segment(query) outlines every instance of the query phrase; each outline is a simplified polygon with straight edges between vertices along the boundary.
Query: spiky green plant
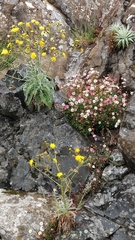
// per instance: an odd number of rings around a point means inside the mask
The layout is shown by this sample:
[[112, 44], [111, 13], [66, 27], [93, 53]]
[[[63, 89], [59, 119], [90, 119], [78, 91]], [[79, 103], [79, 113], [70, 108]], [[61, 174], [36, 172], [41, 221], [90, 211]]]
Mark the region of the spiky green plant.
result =
[[129, 44], [134, 42], [135, 37], [135, 33], [129, 26], [125, 27], [123, 24], [121, 25], [117, 23], [115, 24], [114, 24], [110, 27], [110, 31], [114, 33], [114, 40], [117, 44], [117, 47], [120, 48], [124, 49], [129, 46]]
[[25, 97], [25, 101], [28, 106], [31, 102], [31, 100], [36, 107], [39, 112], [41, 105], [46, 105], [47, 107], [51, 107], [53, 99], [54, 94], [54, 90], [55, 86], [52, 80], [47, 74], [37, 67], [35, 66], [29, 66], [29, 68], [26, 72], [25, 77], [27, 79], [25, 83], [26, 84], [23, 84], [21, 88], [23, 89]]

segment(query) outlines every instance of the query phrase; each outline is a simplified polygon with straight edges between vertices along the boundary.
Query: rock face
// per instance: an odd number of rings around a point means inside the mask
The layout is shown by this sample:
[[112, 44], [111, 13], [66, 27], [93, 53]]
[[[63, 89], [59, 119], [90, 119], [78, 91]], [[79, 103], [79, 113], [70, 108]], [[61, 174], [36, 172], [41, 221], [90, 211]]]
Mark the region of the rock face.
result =
[[133, 95], [129, 102], [129, 103], [124, 114], [123, 120], [122, 121], [120, 130], [119, 135], [119, 145], [124, 155], [126, 161], [128, 165], [132, 171], [135, 171], [135, 103], [135, 95]]
[[[57, 149], [59, 156], [59, 160], [61, 163], [62, 171], [67, 172], [71, 166], [73, 169], [75, 165], [75, 161], [69, 154], [68, 147], [86, 147], [86, 142], [80, 134], [78, 133], [71, 127], [62, 113], [59, 107], [64, 100], [64, 96], [58, 91], [55, 93], [54, 102], [54, 107], [51, 109], [45, 108], [47, 107], [42, 108], [40, 112], [33, 111], [33, 108], [27, 108], [24, 103], [24, 99], [23, 92], [19, 90], [19, 86], [16, 81], [12, 81], [12, 89], [10, 86], [12, 75], [15, 71], [9, 71], [7, 76], [0, 81], [0, 110], [1, 122], [0, 120], [1, 128], [0, 139], [1, 143], [0, 154], [0, 167], [1, 177], [0, 188], [10, 184], [11, 187], [16, 190], [34, 191], [42, 187], [44, 191], [51, 190], [48, 180], [44, 178], [41, 174], [31, 173], [28, 161], [33, 158], [35, 158], [37, 154], [42, 153], [46, 150], [43, 144], [45, 140], [49, 143], [53, 142], [57, 145]], [[88, 175], [87, 171], [84, 171], [84, 182]], [[25, 67], [22, 65], [19, 69], [22, 67], [22, 70], [25, 71]], [[11, 77], [8, 75], [11, 74]]]
[[50, 199], [48, 200], [47, 201], [47, 197], [43, 197], [43, 196], [36, 193], [30, 193], [28, 194], [20, 192], [21, 193], [6, 191], [0, 188], [0, 239], [5, 240], [14, 240], [16, 239], [27, 240], [25, 239], [36, 240], [35, 233], [41, 231], [42, 225], [39, 224], [43, 221], [44, 226], [48, 223], [49, 217], [48, 219], [49, 214], [51, 211], [51, 203]]
[[[89, 240], [87, 239], [96, 240], [135, 240], [135, 228], [134, 224], [135, 220], [135, 174], [129, 173], [121, 154], [119, 151], [115, 151], [112, 156], [111, 164], [104, 169], [102, 178], [103, 184], [102, 189], [91, 197], [84, 206], [82, 210], [78, 212], [75, 220], [76, 222], [76, 228], [68, 233], [61, 236], [57, 236], [54, 240], [60, 240], [64, 239], [71, 240]], [[48, 222], [48, 215], [51, 211], [51, 197], [45, 196], [35, 193], [30, 193], [15, 191], [7, 191], [0, 189], [0, 239], [5, 240], [13, 240], [18, 239], [25, 240], [27, 239], [32, 240], [36, 240], [36, 233], [44, 230], [44, 228]]]
[[[83, 137], [71, 127], [59, 109], [59, 105], [63, 100], [63, 95], [57, 90], [54, 100], [54, 105], [52, 109], [42, 108], [40, 113], [33, 111], [32, 106], [26, 108], [23, 94], [13, 81], [11, 86], [11, 77], [6, 77], [0, 81], [0, 140], [1, 144], [0, 149], [0, 188], [11, 188], [16, 190], [35, 191], [46, 193], [50, 192], [54, 186], [41, 174], [30, 171], [28, 160], [44, 150], [43, 140], [50, 142], [55, 142], [58, 148], [61, 163], [63, 163], [63, 171], [67, 171], [74, 164], [67, 153], [68, 147], [85, 147], [87, 144]], [[108, 28], [112, 23], [117, 22], [127, 24], [135, 30], [134, 15], [134, 0], [125, 0], [121, 1], [115, 0], [108, 1], [100, 0], [85, 0], [80, 1], [60, 0], [50, 0], [46, 1], [36, 0], [26, 1], [24, 0], [0, 1], [0, 34], [5, 29], [6, 33], [11, 25], [20, 21], [29, 21], [32, 19], [36, 19], [44, 23], [48, 20], [53, 22], [58, 21], [63, 22], [65, 28], [70, 29], [84, 20], [87, 15], [81, 13], [86, 9], [90, 10], [88, 16], [90, 20], [94, 15], [96, 19], [95, 27], [100, 29], [99, 35], [95, 40], [94, 44], [89, 46], [84, 53], [76, 52], [70, 55], [69, 64], [66, 72], [67, 61], [61, 71], [61, 62], [55, 68], [52, 76], [63, 79], [92, 67], [99, 71], [101, 75], [111, 74], [119, 79], [125, 78], [128, 88], [134, 90], [135, 88], [135, 51], [132, 43], [127, 49], [111, 52], [109, 46], [109, 37]], [[119, 144], [127, 164], [126, 166], [121, 154], [116, 153], [115, 158], [110, 165], [105, 168], [103, 174], [103, 180], [104, 184], [101, 191], [94, 195], [76, 217], [77, 227], [75, 231], [71, 231], [68, 235], [56, 238], [56, 240], [64, 238], [68, 240], [76, 239], [91, 240], [135, 240], [135, 201], [134, 197], [135, 189], [135, 177], [134, 173], [129, 173], [128, 165], [134, 172], [135, 166], [135, 103], [135, 95], [133, 95], [126, 110], [121, 126], [119, 140]], [[47, 221], [45, 217], [47, 213], [45, 206], [47, 203], [44, 198], [36, 194], [20, 195], [10, 195], [2, 189], [0, 192], [0, 239], [5, 240], [25, 239], [35, 240], [35, 233], [40, 229], [39, 222], [44, 220]], [[89, 172], [85, 171], [79, 175], [82, 176], [81, 181], [86, 181]], [[29, 229], [36, 230], [29, 235]], [[68, 39], [70, 43], [70, 36]]]

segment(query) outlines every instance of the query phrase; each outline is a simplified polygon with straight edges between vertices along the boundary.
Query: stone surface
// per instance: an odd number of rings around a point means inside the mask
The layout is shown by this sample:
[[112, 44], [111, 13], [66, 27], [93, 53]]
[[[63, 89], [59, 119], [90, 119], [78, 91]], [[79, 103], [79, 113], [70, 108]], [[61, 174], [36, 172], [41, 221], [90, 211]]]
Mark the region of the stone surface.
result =
[[[19, 87], [21, 83], [21, 80], [18, 85], [17, 81], [12, 81], [12, 89], [10, 86], [12, 75], [14, 73], [13, 69], [0, 83], [0, 113], [3, 118], [0, 122], [1, 124], [1, 132], [0, 137], [1, 141], [0, 156], [1, 186], [7, 185], [16, 190], [32, 191], [38, 190], [41, 186], [45, 191], [51, 190], [53, 186], [45, 177], [41, 177], [38, 172], [31, 172], [28, 161], [33, 158], [35, 158], [37, 154], [42, 153], [46, 150], [44, 143], [45, 139], [49, 143], [54, 142], [57, 146], [58, 158], [61, 165], [61, 170], [66, 173], [68, 172], [70, 168], [74, 168], [77, 164], [68, 150], [69, 147], [85, 147], [87, 144], [84, 138], [70, 126], [59, 107], [62, 103], [65, 97], [57, 90], [54, 97], [54, 101], [52, 109], [49, 109], [43, 106], [40, 112], [34, 111], [32, 105], [28, 108], [24, 103], [24, 96]], [[88, 174], [88, 170], [85, 168], [79, 178], [76, 178], [74, 184], [77, 190], [78, 182], [86, 181]], [[22, 67], [22, 78], [25, 73], [25, 68], [22, 64], [19, 69]], [[56, 169], [50, 166], [54, 174], [57, 174]]]
[[[105, 182], [103, 188], [89, 200], [87, 202], [84, 206], [83, 210], [78, 213], [76, 219], [77, 226], [75, 230], [66, 235], [63, 236], [59, 239], [65, 239], [70, 240], [77, 239], [82, 240], [80, 239], [103, 240], [107, 239], [114, 240], [135, 240], [135, 231], [134, 227], [135, 217], [135, 181], [134, 183], [135, 178], [135, 174], [127, 173], [120, 181], [118, 177], [113, 181], [109, 180], [109, 177]], [[56, 240], [60, 238], [56, 238]]]
[[35, 240], [36, 238], [35, 236], [36, 232], [40, 231], [41, 226], [39, 222], [43, 222], [44, 226], [48, 223], [48, 219], [49, 214], [51, 211], [51, 201], [46, 197], [36, 193], [31, 193], [27, 194], [22, 192], [5, 191], [4, 189], [0, 189], [0, 239], [5, 240], [12, 240], [19, 239], [24, 240], [28, 239], [31, 240]]
[[118, 143], [119, 141], [119, 146], [124, 155], [124, 157], [127, 163], [130, 168], [130, 170], [135, 171], [135, 95], [133, 95], [130, 100], [127, 107], [125, 112], [124, 115], [121, 125], [119, 134], [119, 138]]

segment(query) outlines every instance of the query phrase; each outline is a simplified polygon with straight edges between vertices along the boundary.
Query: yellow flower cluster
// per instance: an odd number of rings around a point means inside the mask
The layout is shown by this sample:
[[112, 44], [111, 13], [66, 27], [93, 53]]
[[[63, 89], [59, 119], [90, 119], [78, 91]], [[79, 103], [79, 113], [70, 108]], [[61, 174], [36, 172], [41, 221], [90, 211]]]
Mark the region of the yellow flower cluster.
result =
[[66, 57], [66, 53], [61, 51], [58, 47], [60, 37], [64, 39], [66, 37], [66, 33], [64, 29], [60, 29], [62, 28], [62, 24], [61, 22], [57, 22], [56, 24], [59, 35], [57, 34], [54, 35], [52, 24], [53, 23], [49, 22], [45, 25], [43, 25], [38, 21], [34, 19], [30, 20], [32, 21], [26, 22], [20, 22], [19, 21], [17, 25], [12, 25], [10, 32], [10, 37], [8, 41], [8, 43], [6, 47], [2, 49], [1, 55], [5, 55], [17, 53], [23, 55], [26, 59], [28, 61], [32, 60], [34, 64], [40, 61], [41, 61], [41, 57], [45, 57], [50, 55], [50, 62], [56, 62], [58, 57], [59, 56]]
[[81, 155], [76, 155], [75, 158], [76, 161], [83, 164], [85, 159], [85, 157]]

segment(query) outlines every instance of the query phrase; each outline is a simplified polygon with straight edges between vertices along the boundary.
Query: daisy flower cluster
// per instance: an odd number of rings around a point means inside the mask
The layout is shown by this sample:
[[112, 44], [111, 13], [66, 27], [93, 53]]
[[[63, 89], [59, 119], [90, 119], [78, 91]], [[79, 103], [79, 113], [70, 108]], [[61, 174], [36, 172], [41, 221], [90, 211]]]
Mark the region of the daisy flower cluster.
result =
[[[43, 25], [38, 21], [34, 19], [33, 19], [29, 22], [20, 22], [19, 21], [17, 25], [12, 25], [8, 36], [8, 42], [7, 46], [2, 49], [1, 55], [5, 55], [12, 54], [18, 52], [18, 53], [23, 55], [28, 60], [35, 60], [39, 63], [40, 63], [41, 57], [46, 57], [49, 53], [51, 62], [55, 62], [56, 61], [58, 56], [60, 55], [64, 57], [66, 57], [66, 53], [61, 49], [59, 48], [58, 44], [61, 38], [63, 41], [66, 37], [66, 33], [64, 28], [63, 30], [62, 23], [58, 21], [55, 25], [51, 22], [49, 22], [45, 25]], [[56, 32], [55, 34], [54, 29], [54, 27]]]
[[[24, 78], [28, 80], [22, 85], [21, 89], [23, 89], [25, 100], [27, 107], [31, 102], [39, 112], [41, 106], [46, 106], [50, 108], [52, 104], [54, 94], [54, 90], [55, 86], [52, 79], [48, 75], [49, 70], [51, 63], [56, 62], [59, 56], [66, 58], [66, 54], [64, 51], [64, 42], [66, 37], [66, 33], [62, 26], [62, 22], [57, 22], [53, 25], [50, 21], [46, 25], [42, 25], [39, 21], [33, 19], [29, 22], [20, 22], [16, 25], [11, 26], [8, 38], [8, 42], [6, 46], [2, 50], [0, 54], [1, 59], [5, 61], [9, 58], [10, 55], [16, 55], [23, 58], [23, 60], [28, 66], [27, 70]], [[46, 62], [44, 65], [44, 60], [46, 57]], [[43, 72], [43, 66], [45, 70]], [[15, 80], [20, 80], [19, 78]]]
[[61, 87], [65, 93], [67, 97], [66, 103], [63, 103], [62, 106], [63, 111], [69, 120], [72, 125], [84, 134], [89, 134], [94, 131], [95, 132], [99, 130], [107, 128], [111, 129], [118, 128], [122, 118], [125, 108], [127, 104], [127, 100], [128, 94], [125, 92], [123, 92], [123, 86], [119, 86], [116, 79], [109, 76], [103, 78], [99, 78], [99, 74], [95, 69], [90, 69], [90, 71], [83, 73], [83, 75], [79, 74], [75, 76], [68, 79], [68, 83]]

